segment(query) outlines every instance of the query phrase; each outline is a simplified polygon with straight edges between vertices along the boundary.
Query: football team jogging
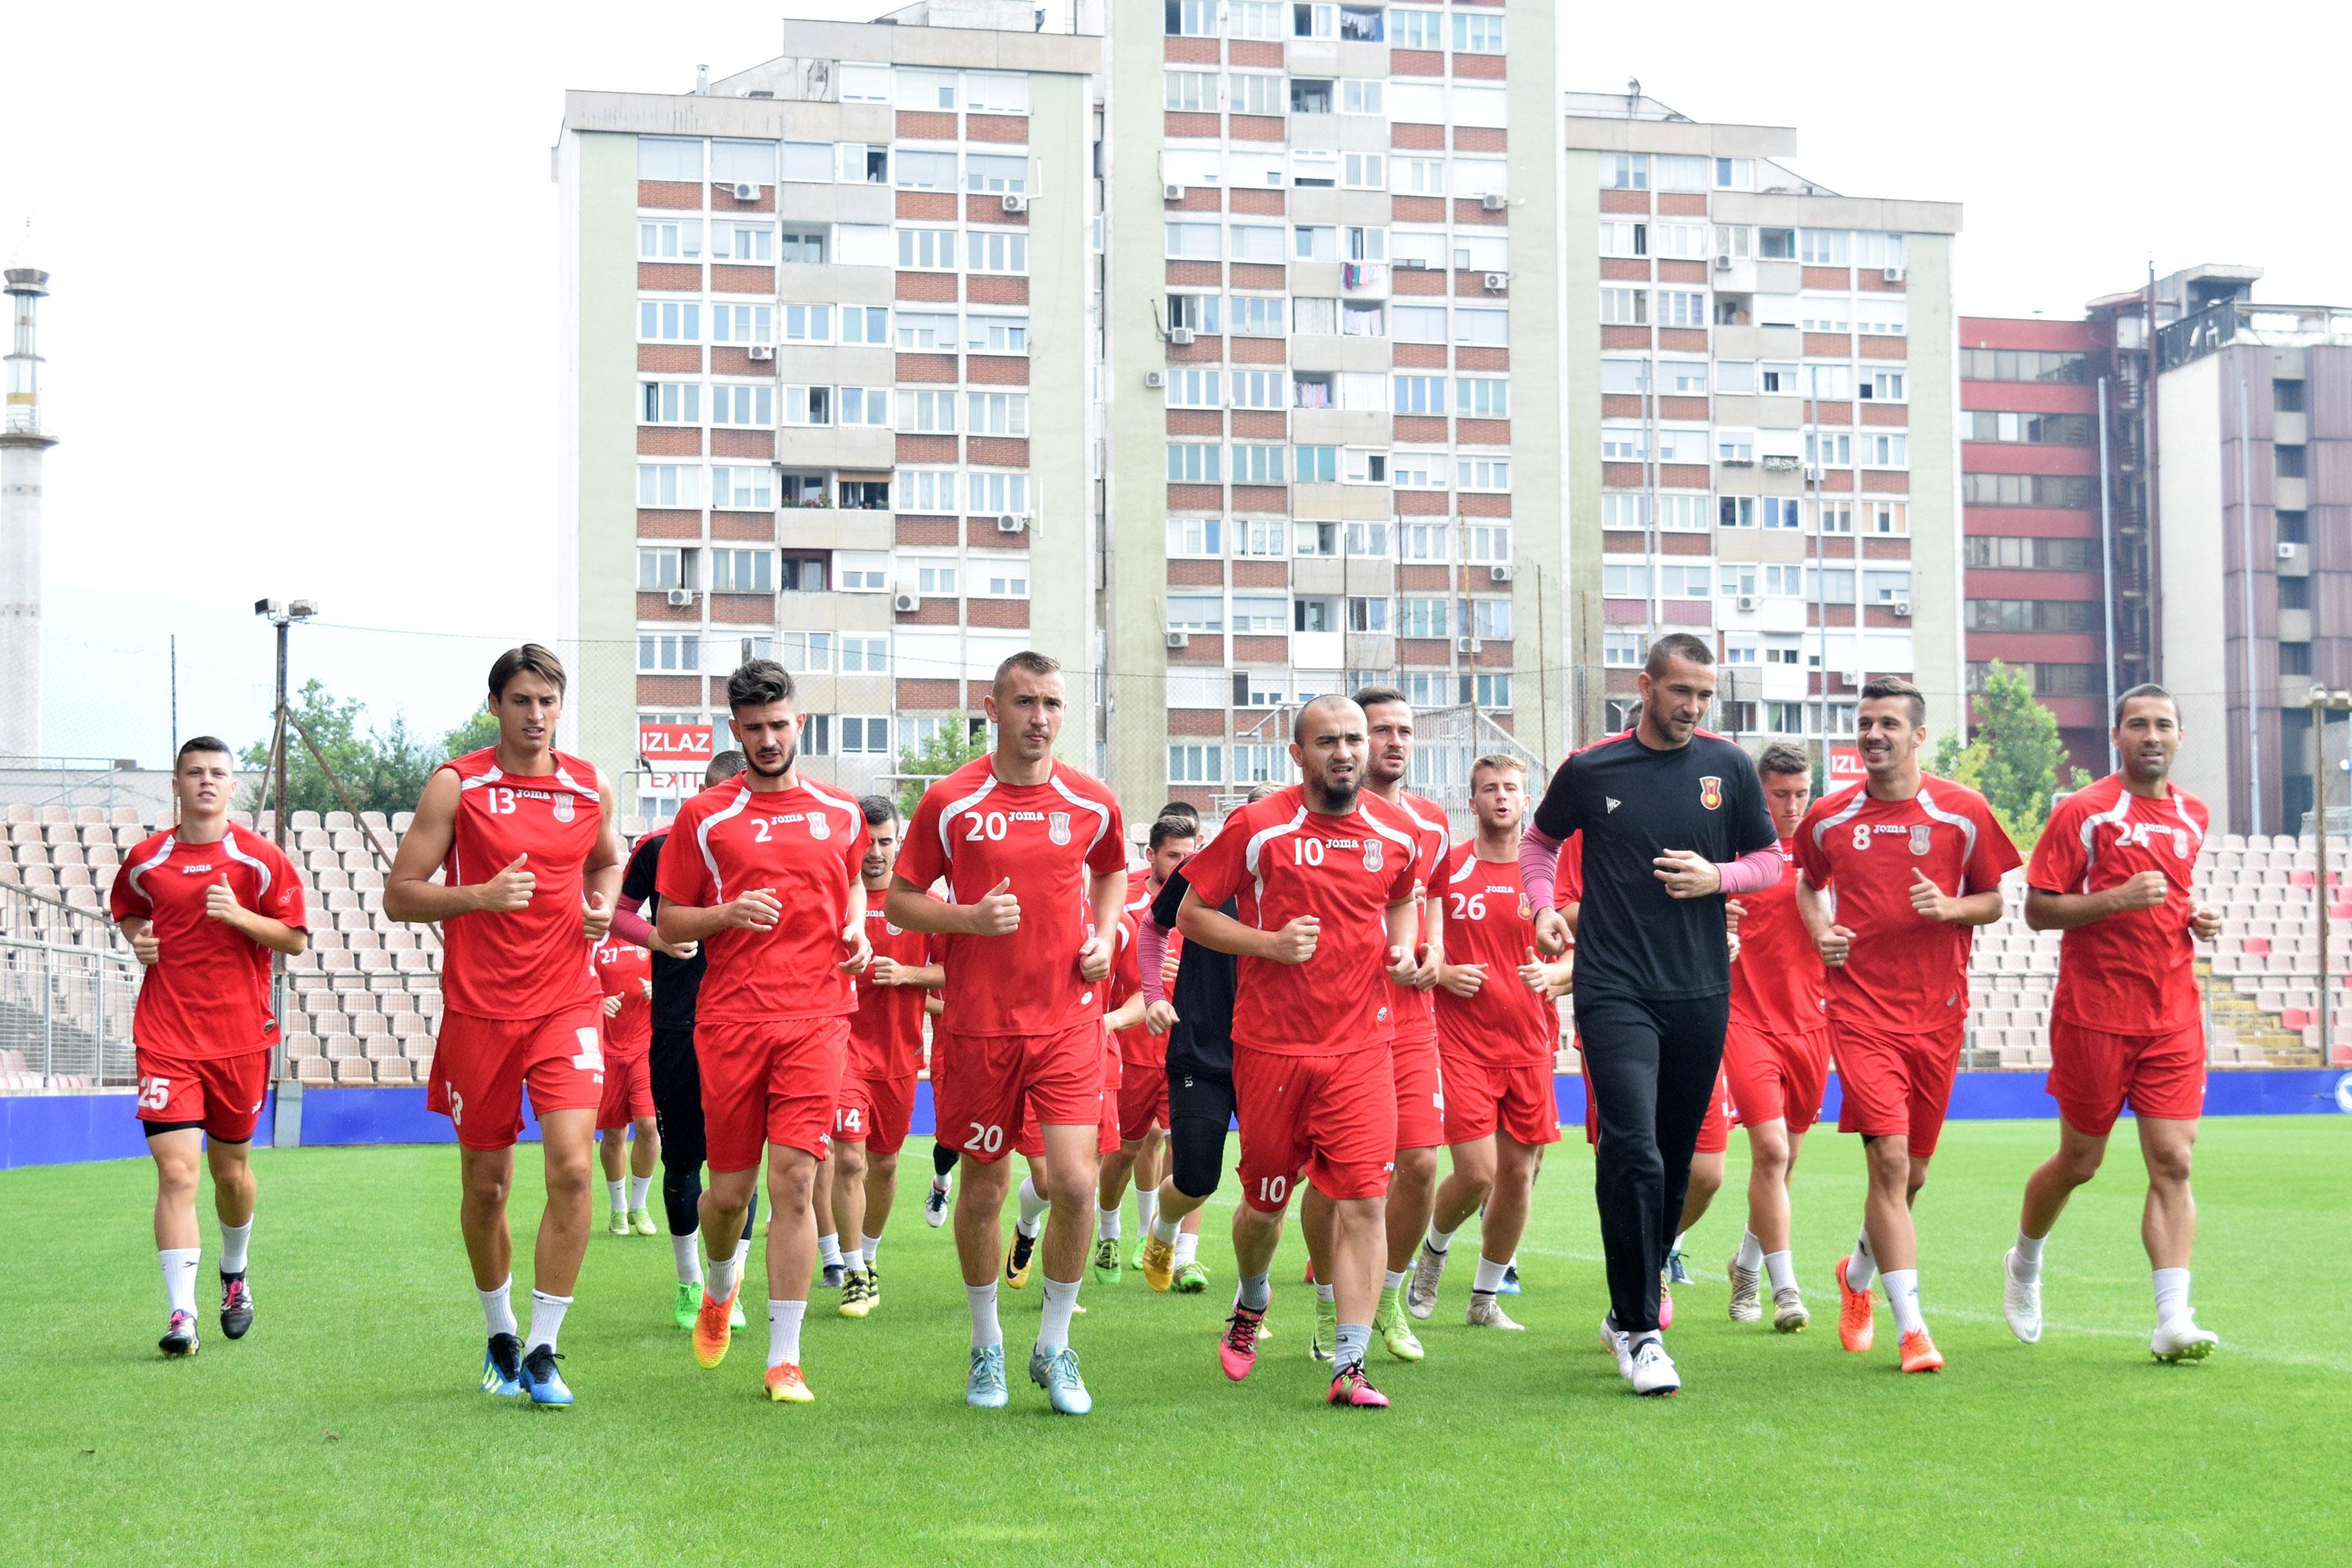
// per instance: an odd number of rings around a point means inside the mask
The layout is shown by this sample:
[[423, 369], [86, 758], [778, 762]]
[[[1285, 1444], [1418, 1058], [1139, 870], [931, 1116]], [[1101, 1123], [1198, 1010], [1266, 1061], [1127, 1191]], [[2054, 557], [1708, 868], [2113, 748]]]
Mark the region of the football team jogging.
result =
[[[859, 1328], [806, 1329], [813, 1296], [852, 1324], [882, 1309], [878, 1256], [927, 1081], [935, 1133], [923, 1219], [950, 1226], [970, 1341], [940, 1372], [977, 1411], [1014, 1403], [999, 1291], [1039, 1287], [1025, 1379], [1055, 1414], [1094, 1409], [1074, 1337], [1082, 1284], [1199, 1296], [1223, 1265], [1201, 1253], [1210, 1202], [1225, 1193], [1234, 1285], [1213, 1355], [1223, 1380], [1264, 1376], [1273, 1259], [1295, 1199], [1315, 1286], [1311, 1396], [1339, 1409], [1386, 1408], [1370, 1360], [1431, 1360], [1418, 1331], [1450, 1296], [1467, 1328], [1523, 1332], [1506, 1309], [1548, 1148], [1561, 1138], [1557, 1059], [1570, 1044], [1581, 1067], [1605, 1288], [1598, 1340], [1635, 1394], [1682, 1391], [1666, 1343], [1690, 1233], [1717, 1194], [1734, 1128], [1750, 1153], [1741, 1242], [1724, 1264], [1729, 1320], [1796, 1335], [1812, 1323], [1791, 1241], [1790, 1173], [1831, 1100], [1865, 1181], [1856, 1237], [1827, 1273], [1845, 1352], [1873, 1353], [1882, 1298], [1903, 1373], [1944, 1372], [1921, 1300], [1933, 1206], [1920, 1204], [1966, 1047], [1973, 934], [2002, 918], [2019, 849], [1983, 795], [1923, 770], [1928, 704], [1909, 680], [1882, 675], [1858, 693], [1859, 779], [1817, 795], [1815, 760], [1784, 742], [1749, 751], [1700, 727], [1717, 700], [1709, 643], [1673, 633], [1649, 647], [1631, 721], [1535, 777], [1524, 752], [1476, 756], [1440, 805], [1406, 693], [1385, 686], [1312, 697], [1291, 714], [1288, 778], [1219, 799], [1220, 821], [1173, 800], [1131, 834], [1116, 793], [1056, 754], [1071, 698], [1059, 663], [1033, 650], [1004, 658], [983, 694], [987, 750], [895, 801], [810, 777], [793, 674], [751, 658], [723, 682], [734, 748], [625, 857], [613, 779], [558, 745], [568, 681], [558, 657], [535, 643], [499, 655], [487, 682], [497, 742], [435, 770], [383, 882], [385, 916], [438, 928], [442, 1008], [425, 1094], [458, 1144], [458, 1229], [483, 1323], [480, 1392], [547, 1408], [574, 1402], [560, 1339], [593, 1225], [593, 1169], [601, 1162], [613, 1237], [670, 1237], [681, 1376], [719, 1373], [748, 1321], [752, 1240], [764, 1236], [765, 1397], [807, 1404]], [[2196, 1214], [2189, 1181], [2208, 1059], [2194, 958], [2222, 921], [2192, 890], [2210, 817], [2170, 776], [2185, 738], [2174, 699], [2149, 684], [2124, 692], [2113, 718], [2118, 772], [2058, 799], [2024, 868], [2026, 924], [2063, 933], [2049, 1033], [2056, 1150], [2025, 1177], [2015, 1241], [2000, 1259], [1936, 1258], [1941, 1300], [1993, 1289], [2020, 1342], [2042, 1339], [2044, 1247], [2128, 1109], [2143, 1156], [2156, 1361], [2202, 1361], [2220, 1345], [2189, 1301]], [[200, 1175], [213, 1176], [221, 1335], [254, 1331], [252, 1144], [279, 1047], [271, 966], [310, 941], [301, 874], [268, 838], [232, 819], [234, 758], [206, 735], [174, 757], [176, 823], [131, 850], [108, 898], [143, 976], [132, 1026], [171, 1359], [199, 1350]], [[516, 1146], [535, 1127], [545, 1181], [522, 1319], [507, 1214]]]

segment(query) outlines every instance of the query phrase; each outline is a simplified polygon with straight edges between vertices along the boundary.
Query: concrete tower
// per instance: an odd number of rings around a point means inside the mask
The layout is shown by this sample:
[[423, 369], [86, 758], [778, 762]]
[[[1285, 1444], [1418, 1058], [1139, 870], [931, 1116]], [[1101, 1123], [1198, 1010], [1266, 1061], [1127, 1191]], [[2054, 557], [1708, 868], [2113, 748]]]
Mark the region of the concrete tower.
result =
[[5, 423], [0, 423], [0, 762], [41, 754], [41, 581], [40, 563], [42, 473], [45, 453], [56, 441], [43, 431], [38, 395], [37, 310], [49, 277], [18, 253], [4, 274], [13, 334], [7, 355]]

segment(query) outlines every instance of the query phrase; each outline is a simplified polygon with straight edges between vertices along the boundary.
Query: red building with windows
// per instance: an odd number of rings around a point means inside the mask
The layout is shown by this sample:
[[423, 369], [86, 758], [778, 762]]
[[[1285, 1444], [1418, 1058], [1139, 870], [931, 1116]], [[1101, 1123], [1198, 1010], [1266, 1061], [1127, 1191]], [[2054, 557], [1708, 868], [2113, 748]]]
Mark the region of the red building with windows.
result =
[[2038, 699], [2054, 713], [2074, 763], [2097, 775], [2108, 771], [2105, 605], [2106, 574], [2099, 517], [2101, 478], [2091, 326], [2084, 321], [1961, 317], [1959, 322], [1960, 437], [1963, 502], [1964, 637], [1969, 690], [1977, 690], [1992, 661], [2029, 673]]

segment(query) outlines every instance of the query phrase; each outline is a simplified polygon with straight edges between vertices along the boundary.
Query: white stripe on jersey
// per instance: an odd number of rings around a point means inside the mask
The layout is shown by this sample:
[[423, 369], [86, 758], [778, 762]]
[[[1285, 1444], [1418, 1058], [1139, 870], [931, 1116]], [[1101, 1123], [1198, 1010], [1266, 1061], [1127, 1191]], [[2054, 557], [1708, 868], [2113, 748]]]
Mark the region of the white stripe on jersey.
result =
[[1074, 805], [1095, 815], [1097, 820], [1096, 831], [1087, 843], [1087, 853], [1091, 851], [1110, 826], [1110, 811], [1101, 804], [1087, 799], [1073, 791], [1064, 783], [1057, 771], [1049, 775], [1049, 781], [1055, 790]]
[[939, 830], [944, 857], [953, 859], [952, 823], [955, 816], [968, 808], [979, 805], [996, 786], [998, 782], [992, 769], [984, 784], [974, 793], [942, 808], [939, 821]]
[[233, 827], [221, 842], [225, 852], [231, 859], [252, 868], [260, 881], [256, 897], [257, 905], [268, 894], [274, 880], [270, 870], [261, 860], [242, 851], [235, 843], [235, 831]]
[[1958, 827], [1963, 834], [1963, 862], [1960, 885], [1965, 889], [1968, 865], [1972, 861], [1978, 839], [1978, 828], [1974, 820], [1965, 816], [1946, 811], [1937, 805], [1930, 792], [1923, 786], [1916, 797], [1922, 810], [1934, 820]]
[[1252, 875], [1255, 894], [1255, 901], [1262, 907], [1264, 878], [1259, 869], [1262, 849], [1272, 840], [1296, 832], [1302, 826], [1308, 813], [1303, 803], [1293, 817], [1286, 821], [1263, 829], [1249, 838], [1244, 847], [1244, 868]]
[[174, 850], [176, 844], [175, 835], [166, 835], [158, 848], [151, 858], [130, 868], [123, 873], [129, 879], [134, 892], [152, 905], [152, 900], [143, 888], [142, 881], [144, 874], [165, 862]]
[[748, 784], [741, 784], [734, 801], [725, 808], [705, 818], [696, 828], [696, 841], [712, 886], [714, 904], [726, 901], [721, 873], [709, 845], [710, 835], [715, 826], [746, 810], [751, 793]]

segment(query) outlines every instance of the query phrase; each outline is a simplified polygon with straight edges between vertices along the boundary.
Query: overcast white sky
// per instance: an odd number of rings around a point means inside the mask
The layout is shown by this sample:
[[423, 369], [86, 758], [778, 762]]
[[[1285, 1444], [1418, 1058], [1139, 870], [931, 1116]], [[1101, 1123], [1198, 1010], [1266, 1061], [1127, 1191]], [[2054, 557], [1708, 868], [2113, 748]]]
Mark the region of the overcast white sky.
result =
[[[47, 468], [47, 751], [159, 759], [166, 752], [165, 637], [179, 636], [182, 731], [257, 736], [268, 716], [268, 637], [249, 608], [259, 595], [315, 595], [331, 625], [297, 631], [294, 669], [435, 731], [464, 717], [494, 648], [554, 632], [554, 199], [548, 166], [565, 87], [685, 91], [698, 62], [720, 75], [781, 52], [782, 5], [722, 0], [671, 8], [593, 0], [562, 5], [414, 3], [394, 7], [11, 5], [0, 66], [0, 255], [30, 215], [54, 292], [46, 317]], [[1628, 79], [1694, 118], [1798, 126], [1803, 173], [1843, 193], [1962, 201], [1959, 306], [1967, 313], [2074, 313], [2085, 299], [2204, 259], [2263, 265], [2266, 300], [2352, 301], [2352, 218], [2338, 187], [2347, 22], [2337, 7], [2247, 1], [2224, 9], [1979, 3], [1878, 11], [1809, 4], [1579, 8], [1566, 29], [1566, 87], [1618, 91]], [[796, 14], [865, 20], [883, 6], [793, 0]], [[436, 636], [384, 637], [332, 627], [397, 627]]]

